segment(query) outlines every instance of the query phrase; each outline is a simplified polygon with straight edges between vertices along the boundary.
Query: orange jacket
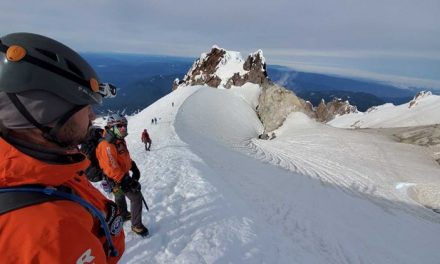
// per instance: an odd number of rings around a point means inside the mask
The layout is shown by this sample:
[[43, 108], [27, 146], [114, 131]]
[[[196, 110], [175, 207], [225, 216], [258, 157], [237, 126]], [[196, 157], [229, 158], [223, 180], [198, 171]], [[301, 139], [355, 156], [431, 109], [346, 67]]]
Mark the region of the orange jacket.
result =
[[98, 145], [96, 149], [96, 156], [103, 171], [106, 175], [117, 183], [121, 182], [124, 175], [128, 173], [132, 165], [132, 161], [125, 142], [124, 140], [116, 139], [114, 143], [111, 143], [103, 139]]
[[[125, 247], [123, 231], [112, 237], [113, 242], [119, 253], [118, 257], [107, 257], [104, 251], [105, 237], [98, 235], [100, 223], [82, 206], [76, 202], [65, 200], [58, 200], [34, 205], [22, 208], [0, 215], [0, 237], [1, 263], [117, 263], [123, 252]], [[24, 154], [0, 137], [0, 187], [8, 187], [29, 184], [40, 184], [48, 186], [56, 186], [63, 185], [72, 189], [74, 193], [93, 205], [105, 215], [109, 201], [95, 188], [89, 182], [82, 172], [91, 163], [86, 159], [72, 164], [51, 164], [40, 161]]]

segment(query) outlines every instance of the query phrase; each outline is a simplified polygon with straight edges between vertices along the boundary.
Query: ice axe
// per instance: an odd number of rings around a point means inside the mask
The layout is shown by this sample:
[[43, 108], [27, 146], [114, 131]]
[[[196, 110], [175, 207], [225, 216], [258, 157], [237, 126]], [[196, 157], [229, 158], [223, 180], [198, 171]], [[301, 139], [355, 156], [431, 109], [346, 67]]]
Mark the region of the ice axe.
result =
[[132, 181], [137, 184], [134, 185], [136, 185], [132, 190], [132, 191], [137, 192], [139, 192], [141, 196], [143, 202], [148, 212], [149, 210], [149, 208], [143, 195], [141, 191], [141, 187], [140, 183], [136, 180]]
[[147, 210], [148, 212], [149, 210], [149, 208], [144, 197], [142, 193], [140, 192], [142, 199], [143, 202]]

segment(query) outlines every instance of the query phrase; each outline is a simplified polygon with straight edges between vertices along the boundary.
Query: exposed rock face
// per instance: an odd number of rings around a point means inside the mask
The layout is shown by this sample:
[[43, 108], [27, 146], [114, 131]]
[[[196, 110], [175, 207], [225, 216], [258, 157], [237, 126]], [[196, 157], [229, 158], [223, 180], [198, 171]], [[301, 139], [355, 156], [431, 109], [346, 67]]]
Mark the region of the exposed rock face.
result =
[[173, 82], [172, 91], [176, 90], [177, 89], [179, 85], [183, 83], [183, 80], [179, 80], [177, 77]]
[[323, 122], [327, 122], [331, 120], [337, 115], [342, 115], [350, 113], [354, 113], [358, 112], [356, 106], [354, 106], [350, 105], [348, 101], [342, 101], [341, 99], [335, 98], [334, 100], [326, 104], [324, 100], [320, 100], [322, 101], [316, 109], [316, 119], [319, 121]]
[[303, 112], [313, 118], [316, 117], [311, 104], [298, 97], [292, 92], [282, 87], [272, 84], [267, 84], [262, 87], [262, 91], [259, 98], [259, 103], [257, 113], [265, 129], [265, 134], [276, 129], [281, 126], [290, 113], [298, 111]]
[[267, 75], [265, 59], [264, 60], [263, 54], [261, 50], [260, 50], [250, 55], [249, 55], [247, 59], [243, 65], [243, 69], [248, 72], [242, 78], [248, 81], [246, 82], [250, 82], [256, 84], [264, 84], [269, 82], [268, 75]]
[[[241, 86], [248, 82], [260, 85], [271, 81], [267, 77], [266, 66], [264, 58], [261, 50], [249, 55], [245, 61], [243, 60], [238, 52], [227, 51], [221, 48], [214, 46], [208, 54], [202, 54], [200, 58], [195, 61], [191, 68], [182, 80], [175, 80], [173, 87], [174, 90], [181, 86], [207, 85], [214, 88], [224, 88], [228, 89], [232, 86]], [[235, 72], [230, 72], [231, 68], [235, 70]]]

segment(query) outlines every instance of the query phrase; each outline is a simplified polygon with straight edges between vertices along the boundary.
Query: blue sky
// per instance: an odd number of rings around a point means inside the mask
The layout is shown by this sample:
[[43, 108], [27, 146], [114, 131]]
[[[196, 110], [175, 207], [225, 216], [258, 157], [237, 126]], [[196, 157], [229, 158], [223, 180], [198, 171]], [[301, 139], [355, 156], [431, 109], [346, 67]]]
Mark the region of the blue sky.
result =
[[207, 52], [214, 44], [229, 50], [241, 51], [243, 55], [262, 49], [268, 63], [290, 66], [302, 70], [340, 74], [440, 87], [440, 0], [304, 0], [221, 0], [187, 0], [183, 1], [157, 0], [138, 1], [132, 0], [73, 0], [38, 0], [18, 0], [2, 2], [2, 15], [0, 19], [0, 34], [23, 31], [43, 34], [56, 39], [79, 51], [108, 51], [197, 57], [203, 52]]

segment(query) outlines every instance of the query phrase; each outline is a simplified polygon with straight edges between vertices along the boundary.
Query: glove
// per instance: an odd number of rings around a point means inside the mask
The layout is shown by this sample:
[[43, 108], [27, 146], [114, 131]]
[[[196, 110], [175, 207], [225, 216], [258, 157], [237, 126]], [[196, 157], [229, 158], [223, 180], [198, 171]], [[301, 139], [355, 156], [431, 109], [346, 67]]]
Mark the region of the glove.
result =
[[134, 192], [140, 192], [141, 190], [141, 185], [137, 180], [133, 180], [132, 184], [131, 185], [131, 191]]
[[133, 161], [132, 160], [132, 165], [130, 170], [132, 171], [132, 178], [137, 181], [139, 181], [140, 177], [140, 172], [135, 162]]
[[138, 181], [127, 175], [125, 175], [120, 184], [122, 191], [126, 193], [129, 192], [135, 192], [140, 191], [141, 187]]
[[104, 192], [109, 193], [113, 192], [112, 191], [112, 187], [110, 183], [108, 181], [104, 180], [101, 182], [101, 186], [104, 191]]

